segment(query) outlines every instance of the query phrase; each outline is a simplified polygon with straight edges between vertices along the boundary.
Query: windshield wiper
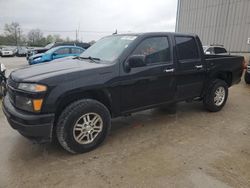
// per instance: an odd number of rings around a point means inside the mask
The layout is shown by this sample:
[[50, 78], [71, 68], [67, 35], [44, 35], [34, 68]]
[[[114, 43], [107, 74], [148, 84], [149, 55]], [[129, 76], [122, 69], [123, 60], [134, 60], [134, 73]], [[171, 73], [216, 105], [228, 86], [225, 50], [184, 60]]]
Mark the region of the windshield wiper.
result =
[[100, 58], [90, 57], [92, 56], [86, 57], [78, 56], [73, 59], [88, 59], [92, 61], [92, 62], [99, 63], [96, 61], [100, 61]]

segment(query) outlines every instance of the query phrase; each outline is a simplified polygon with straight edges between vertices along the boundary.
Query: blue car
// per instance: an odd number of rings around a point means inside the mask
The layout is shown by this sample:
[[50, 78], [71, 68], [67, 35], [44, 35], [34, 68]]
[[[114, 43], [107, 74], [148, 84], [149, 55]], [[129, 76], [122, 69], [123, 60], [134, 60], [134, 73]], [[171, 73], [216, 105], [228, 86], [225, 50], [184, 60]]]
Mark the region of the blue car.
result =
[[82, 48], [77, 46], [57, 46], [59, 47], [55, 47], [49, 50], [44, 53], [37, 54], [30, 57], [28, 61], [28, 62], [30, 65], [47, 62], [57, 59], [66, 57], [71, 56], [77, 56], [81, 54], [85, 49]]

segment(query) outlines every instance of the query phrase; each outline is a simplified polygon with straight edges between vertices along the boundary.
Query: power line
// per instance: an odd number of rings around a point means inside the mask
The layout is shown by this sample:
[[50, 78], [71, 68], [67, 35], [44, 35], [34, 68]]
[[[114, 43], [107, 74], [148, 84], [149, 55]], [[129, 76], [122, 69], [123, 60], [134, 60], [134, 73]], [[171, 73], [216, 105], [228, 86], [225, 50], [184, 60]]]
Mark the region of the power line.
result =
[[[77, 31], [75, 30], [44, 30], [38, 29], [42, 32], [47, 33], [74, 33]], [[79, 33], [95, 33], [99, 34], [97, 33], [101, 34], [112, 33], [115, 31], [104, 31], [88, 30], [78, 30]], [[31, 29], [23, 29], [21, 30], [28, 31], [33, 30]], [[0, 28], [0, 31], [4, 31], [4, 29], [2, 28]], [[118, 31], [121, 32], [131, 32], [129, 31]]]

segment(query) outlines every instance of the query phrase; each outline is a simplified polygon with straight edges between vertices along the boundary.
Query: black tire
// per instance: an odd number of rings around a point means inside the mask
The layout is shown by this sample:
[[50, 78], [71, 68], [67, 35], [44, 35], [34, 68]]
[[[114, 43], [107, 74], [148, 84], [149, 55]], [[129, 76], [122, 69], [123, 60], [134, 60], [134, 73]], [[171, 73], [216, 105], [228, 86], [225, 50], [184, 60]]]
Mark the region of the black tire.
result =
[[[111, 125], [111, 119], [109, 111], [103, 104], [95, 100], [89, 99], [84, 99], [72, 103], [62, 112], [57, 122], [56, 129], [56, 133], [58, 140], [60, 144], [63, 148], [71, 153], [84, 153], [92, 150], [99, 146], [105, 139], [107, 136], [109, 132]], [[75, 125], [84, 114], [88, 114], [89, 113], [93, 113], [98, 115], [101, 119], [102, 124], [102, 128], [101, 132], [97, 133], [97, 135], [91, 143], [83, 144], [81, 144], [76, 140], [74, 135], [76, 130], [74, 130]]]
[[[206, 94], [204, 97], [203, 102], [204, 105], [207, 110], [213, 112], [217, 112], [221, 110], [224, 106], [227, 100], [228, 96], [228, 86], [226, 82], [222, 80], [218, 79], [215, 80], [210, 83], [212, 84], [210, 84]], [[225, 93], [224, 96], [223, 100], [219, 101], [221, 102], [216, 104], [215, 100], [216, 90], [221, 87], [224, 88]]]
[[246, 70], [244, 77], [246, 83], [249, 84], [250, 84], [250, 75]]

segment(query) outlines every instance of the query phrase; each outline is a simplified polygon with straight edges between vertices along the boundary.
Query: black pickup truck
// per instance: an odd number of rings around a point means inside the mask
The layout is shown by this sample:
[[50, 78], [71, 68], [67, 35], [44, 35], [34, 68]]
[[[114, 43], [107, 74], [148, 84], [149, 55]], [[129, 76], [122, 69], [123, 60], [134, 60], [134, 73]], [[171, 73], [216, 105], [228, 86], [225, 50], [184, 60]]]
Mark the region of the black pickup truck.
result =
[[12, 72], [7, 81], [7, 93], [3, 101], [3, 110], [11, 126], [26, 137], [40, 142], [51, 141], [55, 137], [64, 148], [71, 153], [83, 153], [93, 149], [103, 142], [111, 127], [111, 118], [129, 114], [138, 111], [156, 107], [161, 107], [181, 101], [199, 100], [203, 102], [206, 109], [213, 112], [220, 111], [227, 101], [229, 87], [240, 82], [243, 71], [242, 67], [243, 57], [237, 56], [215, 55], [204, 55], [201, 42], [197, 35], [158, 32], [154, 33], [130, 34], [114, 35], [103, 38], [89, 48], [78, 57], [64, 59], [51, 63], [26, 67]]

